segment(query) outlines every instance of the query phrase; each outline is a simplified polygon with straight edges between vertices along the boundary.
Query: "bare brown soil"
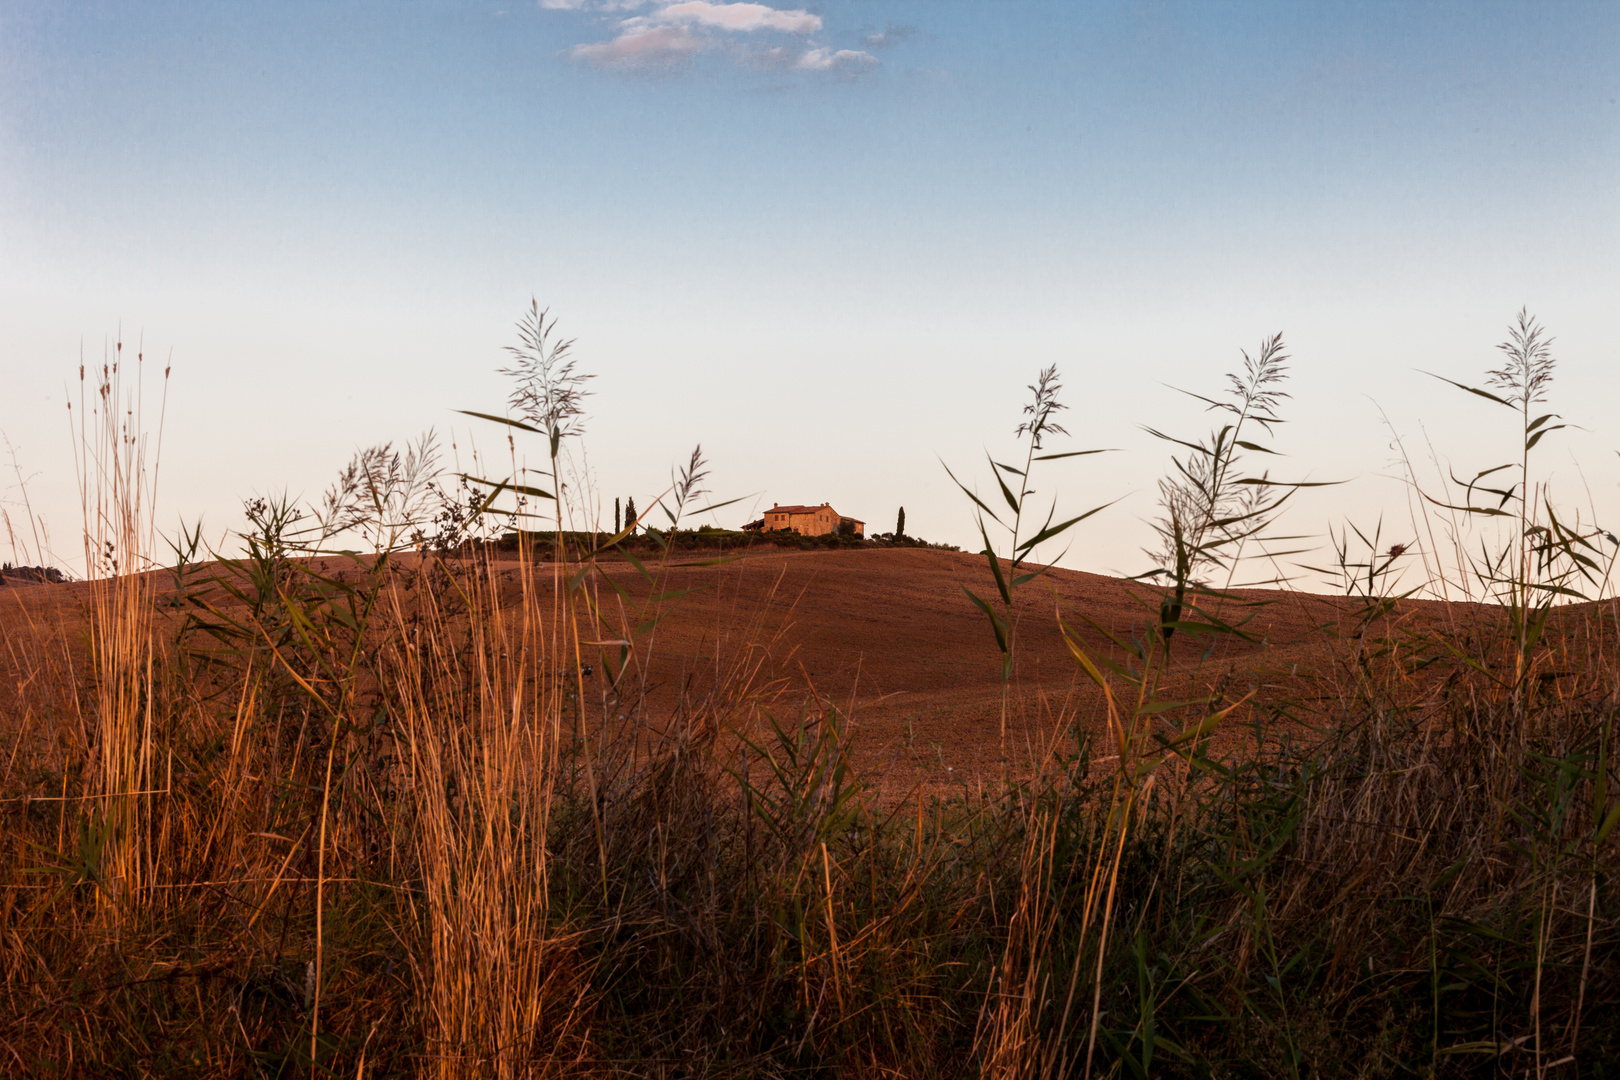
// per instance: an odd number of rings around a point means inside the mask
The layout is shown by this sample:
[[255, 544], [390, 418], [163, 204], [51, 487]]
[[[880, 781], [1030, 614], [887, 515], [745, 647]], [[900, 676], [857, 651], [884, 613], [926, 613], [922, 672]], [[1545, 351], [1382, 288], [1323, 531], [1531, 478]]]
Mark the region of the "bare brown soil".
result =
[[[1096, 734], [1095, 753], [1106, 754], [1106, 712], [1101, 694], [1080, 672], [1059, 631], [1060, 617], [1090, 651], [1120, 659], [1123, 655], [1087, 618], [1123, 640], [1142, 635], [1157, 604], [1157, 593], [1145, 584], [1058, 568], [1017, 590], [1018, 657], [1003, 742], [1000, 658], [990, 627], [962, 590], [991, 598], [996, 588], [982, 555], [923, 549], [795, 551], [755, 548], [736, 557], [678, 553], [663, 570], [650, 566], [654, 587], [626, 560], [606, 560], [590, 588], [612, 624], [635, 624], [637, 609], [653, 594], [684, 594], [660, 604], [669, 614], [637, 644], [645, 668], [624, 683], [624, 704], [643, 693], [655, 722], [680, 702], [747, 695], [748, 714], [726, 714], [757, 736], [768, 715], [784, 725], [837, 708], [854, 735], [854, 756], [864, 778], [893, 798], [917, 789], [944, 795], [1029, 767], [1052, 749], [1072, 753], [1077, 731]], [[1344, 601], [1313, 594], [1245, 592], [1243, 599], [1265, 603], [1245, 610], [1234, 604], [1224, 617], [1245, 617], [1244, 634], [1208, 641], [1185, 636], [1175, 643], [1173, 671], [1161, 697], [1200, 698], [1221, 687], [1231, 699], [1263, 684], [1320, 685], [1334, 659], [1333, 636]], [[89, 586], [74, 584], [13, 586], [0, 595], [0, 630], [10, 642], [60, 635], [81, 650]], [[597, 692], [605, 691], [604, 666], [618, 651], [611, 647], [585, 650]], [[505, 597], [515, 598], [521, 588], [517, 561], [495, 563]], [[545, 594], [553, 588], [549, 564], [536, 566], [535, 585]], [[745, 687], [737, 682], [737, 664], [758, 662]], [[341, 563], [330, 559], [323, 569], [342, 573]], [[1407, 604], [1408, 613], [1442, 606]], [[622, 632], [607, 626], [595, 641]]]
[[[839, 708], [856, 734], [857, 759], [866, 779], [895, 795], [919, 785], [942, 793], [1000, 775], [1003, 760], [1000, 655], [989, 623], [962, 590], [992, 598], [996, 587], [982, 555], [931, 550], [904, 549], [759, 553], [717, 566], [676, 565], [664, 588], [692, 590], [658, 632], [651, 675], [662, 687], [681, 679], [698, 692], [714, 680], [716, 657], [734, 656], [739, 645], [767, 650], [765, 672], [776, 679], [775, 711], [780, 721], [794, 720], [799, 709]], [[1124, 641], [1144, 632], [1158, 595], [1145, 585], [1093, 574], [1055, 569], [1017, 591], [1017, 665], [1009, 702], [1005, 754], [1009, 767], [1021, 772], [1052, 748], [1074, 751], [1073, 729], [1101, 734], [1107, 723], [1102, 695], [1079, 669], [1058, 628], [1060, 617], [1088, 650], [1122, 659], [1122, 652], [1085, 621], [1087, 617]], [[1245, 599], [1266, 599], [1243, 628], [1253, 641], [1229, 635], [1209, 651], [1208, 642], [1185, 638], [1178, 646], [1172, 694], [1199, 697], [1222, 681], [1239, 687], [1238, 696], [1257, 680], [1291, 679], [1299, 665], [1325, 663], [1320, 629], [1337, 623], [1342, 604], [1331, 598], [1289, 593], [1246, 593]], [[647, 588], [629, 565], [607, 571], [633, 597]]]

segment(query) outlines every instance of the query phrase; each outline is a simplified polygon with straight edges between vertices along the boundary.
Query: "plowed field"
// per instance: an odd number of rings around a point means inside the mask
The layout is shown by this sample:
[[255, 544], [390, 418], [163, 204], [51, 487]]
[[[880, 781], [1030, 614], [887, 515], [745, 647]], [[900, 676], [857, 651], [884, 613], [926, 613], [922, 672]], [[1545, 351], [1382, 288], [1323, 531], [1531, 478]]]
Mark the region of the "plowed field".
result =
[[[629, 561], [609, 560], [589, 587], [609, 620], [590, 640], [612, 640], [656, 609], [667, 612], [656, 628], [636, 637], [635, 664], [617, 698], [605, 695], [604, 668], [619, 654], [615, 646], [587, 648], [592, 696], [621, 709], [643, 696], [653, 725], [665, 722], [681, 706], [722, 716], [722, 728], [760, 733], [769, 715], [784, 724], [837, 709], [851, 731], [854, 757], [865, 778], [893, 798], [917, 788], [944, 793], [1011, 771], [1025, 771], [1051, 747], [1073, 751], [1076, 731], [1098, 734], [1097, 754], [1106, 753], [1106, 713], [1101, 694], [1080, 672], [1059, 631], [1060, 616], [1089, 650], [1121, 660], [1124, 655], [1096, 626], [1126, 640], [1145, 633], [1157, 596], [1144, 584], [1057, 568], [1018, 590], [1016, 628], [1019, 656], [1003, 736], [1000, 657], [990, 626], [963, 591], [991, 597], [996, 589], [982, 555], [927, 549], [755, 550], [720, 560], [711, 552], [679, 554], [649, 582]], [[1224, 617], [1245, 619], [1243, 636], [1176, 639], [1173, 668], [1161, 697], [1196, 698], [1221, 685], [1234, 698], [1261, 684], [1289, 684], [1321, 695], [1335, 662], [1331, 644], [1343, 601], [1309, 594], [1247, 592], [1257, 606], [1228, 605]], [[24, 642], [61, 634], [82, 660], [88, 585], [17, 585], [0, 590], [0, 624], [14, 653]], [[516, 562], [496, 562], [504, 598], [521, 592]], [[538, 589], [549, 595], [553, 576], [543, 563], [534, 574]], [[1403, 605], [1433, 618], [1441, 604]]]

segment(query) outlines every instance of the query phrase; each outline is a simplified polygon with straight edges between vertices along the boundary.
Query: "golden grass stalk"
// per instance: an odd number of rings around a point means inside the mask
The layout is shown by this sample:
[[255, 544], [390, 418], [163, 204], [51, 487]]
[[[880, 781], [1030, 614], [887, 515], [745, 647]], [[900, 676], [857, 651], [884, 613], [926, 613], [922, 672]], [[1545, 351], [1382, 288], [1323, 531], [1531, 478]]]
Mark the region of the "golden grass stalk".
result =
[[91, 643], [95, 736], [85, 789], [102, 843], [99, 902], [104, 912], [115, 913], [141, 901], [155, 877], [151, 844], [153, 799], [168, 787], [154, 753], [153, 711], [154, 615], [152, 560], [155, 543], [153, 517], [161, 427], [160, 405], [157, 446], [143, 425], [143, 356], [137, 353], [132, 387], [126, 385], [121, 340], [94, 379], [93, 396], [85, 400], [90, 383], [81, 364], [79, 427], [75, 451], [79, 476], [86, 574], [90, 583]]
[[434, 605], [424, 605], [421, 632], [396, 652], [394, 676], [403, 710], [409, 787], [428, 938], [423, 979], [433, 1075], [441, 1078], [544, 1075], [584, 1046], [585, 979], [564, 936], [554, 934], [550, 921], [548, 836], [559, 779], [568, 678], [559, 676], [557, 637], [535, 589], [533, 561], [525, 549], [520, 572], [522, 594], [513, 609], [504, 604], [493, 567], [463, 583], [470, 615], [457, 626]]

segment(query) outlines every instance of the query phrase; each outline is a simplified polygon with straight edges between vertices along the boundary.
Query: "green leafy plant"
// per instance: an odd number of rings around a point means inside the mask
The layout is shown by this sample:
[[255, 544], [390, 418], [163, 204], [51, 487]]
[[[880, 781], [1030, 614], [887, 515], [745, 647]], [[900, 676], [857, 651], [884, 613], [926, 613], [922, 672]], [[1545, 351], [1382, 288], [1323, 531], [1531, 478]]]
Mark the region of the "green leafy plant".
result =
[[[1103, 504], [1061, 521], [1057, 519], [1057, 501], [1052, 499], [1043, 518], [1037, 517], [1029, 498], [1034, 495], [1032, 472], [1041, 463], [1108, 452], [1100, 449], [1042, 453], [1047, 437], [1069, 434], [1054, 417], [1068, 407], [1060, 401], [1062, 386], [1055, 364], [1039, 372], [1036, 382], [1027, 387], [1032, 397], [1023, 407], [1023, 419], [1016, 427], [1015, 436], [1022, 440], [1022, 467], [1001, 463], [986, 453], [997, 492], [987, 497], [993, 502], [999, 496], [1004, 508], [996, 510], [945, 466], [948, 475], [976, 508], [976, 524], [984, 544], [983, 553], [996, 587], [996, 595], [987, 601], [963, 585], [963, 591], [988, 620], [1001, 657], [1002, 694], [1000, 738], [1005, 751], [1009, 690], [1014, 671], [1017, 643], [1014, 592], [1043, 575], [1057, 559], [1030, 571], [1024, 567], [1039, 546], [1063, 536], [1071, 528], [1112, 504]], [[1008, 556], [1000, 556], [988, 530], [993, 523], [1007, 538]]]
[[1603, 551], [1602, 540], [1614, 542], [1605, 529], [1560, 517], [1545, 484], [1531, 475], [1531, 454], [1546, 436], [1567, 427], [1555, 412], [1542, 412], [1557, 366], [1551, 350], [1553, 339], [1528, 309], [1521, 309], [1499, 349], [1505, 359], [1501, 367], [1488, 371], [1484, 389], [1436, 376], [1446, 383], [1517, 414], [1516, 460], [1485, 468], [1466, 480], [1449, 475], [1461, 498], [1451, 499], [1421, 493], [1430, 504], [1474, 518], [1504, 520], [1512, 526], [1509, 542], [1493, 550], [1482, 536], [1478, 552], [1470, 557], [1468, 570], [1502, 605], [1510, 625], [1513, 647], [1507, 684], [1516, 700], [1522, 699], [1534, 670], [1536, 655], [1555, 605], [1561, 601], [1591, 599], [1604, 586], [1614, 561], [1614, 550]]

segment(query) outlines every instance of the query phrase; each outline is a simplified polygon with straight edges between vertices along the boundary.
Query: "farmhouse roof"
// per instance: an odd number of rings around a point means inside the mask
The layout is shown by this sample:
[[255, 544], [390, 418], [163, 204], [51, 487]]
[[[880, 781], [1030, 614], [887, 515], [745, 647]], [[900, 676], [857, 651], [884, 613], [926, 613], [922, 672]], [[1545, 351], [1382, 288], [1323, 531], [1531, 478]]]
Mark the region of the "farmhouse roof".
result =
[[775, 505], [769, 513], [781, 513], [798, 514], [811, 513], [831, 508], [828, 504], [820, 504], [816, 505]]

